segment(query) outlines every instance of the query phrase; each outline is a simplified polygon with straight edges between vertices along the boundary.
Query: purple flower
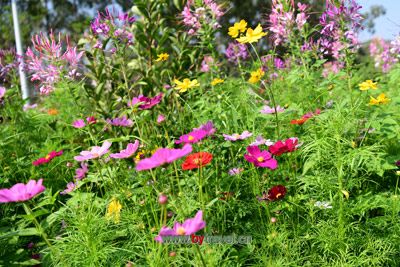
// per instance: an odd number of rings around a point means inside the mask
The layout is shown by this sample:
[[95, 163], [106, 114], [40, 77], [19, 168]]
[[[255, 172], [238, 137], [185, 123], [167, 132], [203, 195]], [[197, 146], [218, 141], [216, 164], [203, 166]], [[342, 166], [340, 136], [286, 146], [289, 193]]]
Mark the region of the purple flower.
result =
[[82, 128], [86, 126], [86, 125], [83, 119], [79, 119], [75, 121], [72, 123], [72, 126], [75, 128]]
[[207, 132], [203, 130], [193, 130], [193, 131], [187, 134], [180, 136], [179, 140], [175, 141], [175, 144], [179, 144], [183, 143], [187, 144], [188, 143], [196, 143], [200, 141], [206, 137], [207, 136]]
[[228, 61], [232, 62], [236, 64], [237, 64], [239, 60], [246, 60], [249, 56], [249, 52], [248, 54], [247, 48], [245, 44], [241, 44], [237, 42], [230, 42], [225, 52], [225, 55], [228, 59]]
[[165, 236], [178, 236], [189, 235], [193, 234], [202, 229], [205, 228], [206, 224], [204, 220], [203, 222], [202, 216], [203, 214], [201, 210], [196, 213], [196, 214], [194, 218], [187, 219], [183, 224], [181, 224], [177, 222], [175, 222], [173, 227], [172, 229], [168, 227], [164, 226], [161, 229], [158, 236], [155, 239], [156, 241], [161, 243], [163, 242], [162, 237]]
[[210, 70], [210, 66], [212, 66], [214, 62], [214, 59], [210, 56], [204, 56], [203, 60], [201, 64], [201, 68], [200, 71], [203, 72], [209, 72]]
[[23, 110], [26, 111], [30, 109], [33, 109], [37, 107], [37, 104], [33, 104], [31, 105], [27, 103], [25, 105], [24, 103]]
[[260, 135], [258, 136], [257, 136], [255, 141], [249, 145], [252, 146], [256, 146], [263, 145], [270, 146], [274, 144], [274, 142], [273, 142], [269, 139], [265, 139]]
[[233, 141], [242, 140], [246, 139], [252, 136], [252, 133], [251, 133], [247, 131], [243, 131], [242, 134], [238, 134], [236, 133], [232, 135], [223, 134], [225, 140], [229, 141]]
[[208, 137], [209, 136], [210, 136], [214, 134], [216, 130], [213, 125], [212, 121], [209, 121], [207, 122], [199, 127], [200, 128], [196, 128], [192, 129], [195, 131], [196, 130], [202, 130], [206, 132]]
[[165, 116], [163, 114], [159, 114], [157, 118], [157, 123], [160, 124], [165, 120]]
[[45, 190], [45, 187], [42, 185], [43, 179], [39, 179], [37, 182], [34, 180], [30, 180], [27, 184], [19, 183], [16, 184], [9, 189], [0, 189], [0, 203], [17, 202], [25, 201], [30, 199], [34, 197]]
[[114, 126], [131, 127], [133, 125], [133, 121], [127, 118], [127, 116], [124, 116], [120, 118], [115, 118], [111, 120], [109, 119], [106, 120], [106, 122]]
[[274, 114], [276, 112], [284, 112], [285, 110], [284, 108], [279, 106], [279, 105], [275, 108], [271, 107], [267, 105], [265, 105], [264, 107], [263, 105], [263, 108], [260, 112], [263, 114]]
[[152, 98], [146, 97], [142, 95], [137, 96], [139, 97], [135, 97], [130, 101], [128, 101], [128, 107], [132, 107], [136, 105], [138, 105], [138, 108], [143, 110], [145, 109], [149, 109], [156, 105], [161, 101], [163, 94], [164, 93], [161, 93], [156, 96]]
[[121, 150], [119, 153], [111, 154], [110, 155], [111, 158], [117, 158], [119, 159], [124, 158], [128, 158], [132, 156], [137, 150], [139, 146], [139, 142], [137, 139], [134, 143], [130, 143], [128, 144], [126, 149], [125, 150]]
[[229, 170], [228, 173], [228, 174], [232, 176], [237, 175], [244, 171], [244, 169], [242, 168], [233, 168]]
[[272, 156], [269, 152], [265, 150], [261, 151], [258, 146], [248, 146], [247, 148], [248, 154], [243, 155], [247, 161], [254, 164], [254, 166], [259, 167], [272, 169], [273, 170], [277, 168], [278, 166], [276, 159], [272, 158]]
[[63, 191], [59, 193], [63, 195], [70, 193], [71, 192], [76, 188], [77, 184], [73, 182], [69, 182], [67, 185], [67, 188]]
[[0, 87], [0, 100], [3, 98], [6, 92], [6, 88], [1, 86]]
[[88, 171], [88, 164], [84, 163], [81, 163], [81, 168], [76, 169], [75, 173], [77, 174], [73, 177], [77, 180], [81, 180], [86, 177], [86, 175]]
[[155, 151], [155, 153], [149, 158], [144, 159], [138, 162], [136, 166], [136, 170], [139, 171], [145, 170], [152, 169], [165, 164], [174, 162], [174, 161], [187, 155], [192, 152], [192, 146], [189, 144], [185, 144], [182, 149], [177, 149], [161, 148]]
[[111, 142], [105, 141], [101, 147], [97, 146], [91, 147], [93, 148], [89, 151], [82, 151], [80, 154], [80, 155], [74, 157], [75, 160], [78, 161], [83, 161], [92, 159], [100, 157], [108, 152], [109, 149], [112, 144]]

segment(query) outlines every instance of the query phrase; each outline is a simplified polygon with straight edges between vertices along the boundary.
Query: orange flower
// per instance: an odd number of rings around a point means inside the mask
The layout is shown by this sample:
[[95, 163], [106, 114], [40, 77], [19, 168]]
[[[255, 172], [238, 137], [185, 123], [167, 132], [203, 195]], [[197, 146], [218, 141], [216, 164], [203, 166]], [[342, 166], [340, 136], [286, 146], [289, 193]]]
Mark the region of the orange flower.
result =
[[47, 110], [47, 113], [50, 115], [57, 115], [59, 113], [57, 109], [53, 108], [51, 108]]
[[182, 164], [182, 169], [185, 170], [189, 170], [205, 166], [206, 165], [212, 161], [213, 156], [211, 153], [205, 152], [197, 152], [199, 153], [195, 153], [188, 156]]
[[307, 118], [303, 118], [299, 119], [295, 119], [290, 122], [292, 124], [302, 125], [303, 124], [309, 119]]

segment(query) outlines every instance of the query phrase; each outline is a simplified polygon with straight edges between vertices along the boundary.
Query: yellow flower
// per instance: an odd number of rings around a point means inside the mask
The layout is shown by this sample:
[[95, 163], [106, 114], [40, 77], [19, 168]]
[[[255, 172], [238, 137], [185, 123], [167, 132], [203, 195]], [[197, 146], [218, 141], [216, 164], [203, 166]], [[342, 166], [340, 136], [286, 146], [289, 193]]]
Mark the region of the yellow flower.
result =
[[367, 80], [359, 84], [359, 90], [364, 91], [369, 90], [367, 89], [371, 89], [376, 90], [377, 88], [377, 83], [372, 81], [373, 80]]
[[215, 78], [211, 83], [212, 86], [215, 86], [216, 85], [224, 82], [224, 80], [219, 78]]
[[256, 71], [252, 72], [251, 71], [251, 76], [248, 81], [253, 84], [257, 83], [261, 79], [264, 74], [264, 72], [261, 68]]
[[246, 43], [251, 43], [256, 42], [261, 38], [266, 35], [268, 34], [266, 33], [264, 33], [260, 24], [258, 24], [258, 25], [254, 30], [250, 28], [247, 29], [246, 35], [236, 39], [237, 41], [243, 44]]
[[388, 99], [384, 93], [382, 93], [376, 98], [375, 98], [371, 96], [370, 99], [369, 105], [376, 105], [385, 104], [389, 102], [390, 101], [389, 97]]
[[229, 27], [229, 31], [228, 33], [231, 37], [236, 38], [239, 34], [241, 32], [245, 32], [247, 27], [247, 22], [244, 20], [242, 20], [239, 22], [234, 23], [234, 26]]
[[169, 58], [169, 54], [165, 53], [162, 53], [157, 55], [159, 57], [154, 61], [158, 62], [161, 61], [165, 61]]
[[109, 219], [113, 219], [115, 223], [119, 223], [120, 219], [120, 211], [122, 208], [122, 206], [120, 202], [114, 198], [113, 198], [111, 202], [109, 204], [107, 208], [106, 219], [111, 220]]
[[175, 79], [174, 82], [176, 85], [175, 89], [178, 89], [180, 93], [186, 92], [189, 89], [200, 86], [200, 85], [196, 79], [190, 81], [190, 79], [186, 78], [181, 82], [179, 80]]

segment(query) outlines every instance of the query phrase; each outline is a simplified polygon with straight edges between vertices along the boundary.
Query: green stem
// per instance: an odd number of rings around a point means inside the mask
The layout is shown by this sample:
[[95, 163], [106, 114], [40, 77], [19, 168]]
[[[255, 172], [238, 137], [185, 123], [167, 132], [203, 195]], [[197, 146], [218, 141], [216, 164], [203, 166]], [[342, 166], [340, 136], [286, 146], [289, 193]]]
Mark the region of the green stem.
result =
[[207, 266], [204, 259], [199, 247], [199, 245], [195, 245], [197, 251], [199, 255], [202, 262], [202, 265], [205, 267]]

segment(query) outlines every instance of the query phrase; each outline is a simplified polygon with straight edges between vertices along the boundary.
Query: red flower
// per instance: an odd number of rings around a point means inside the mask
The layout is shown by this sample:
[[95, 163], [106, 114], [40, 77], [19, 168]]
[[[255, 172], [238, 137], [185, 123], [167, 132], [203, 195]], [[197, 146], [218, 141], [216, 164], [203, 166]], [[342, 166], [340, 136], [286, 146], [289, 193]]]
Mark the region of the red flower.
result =
[[199, 153], [195, 153], [188, 156], [182, 164], [182, 169], [185, 170], [189, 170], [205, 166], [206, 165], [212, 161], [213, 156], [211, 153], [205, 152], [197, 152]]
[[37, 159], [37, 160], [32, 162], [32, 164], [36, 166], [44, 164], [50, 162], [54, 157], [61, 156], [63, 153], [62, 149], [61, 151], [57, 152], [56, 151], [52, 151], [44, 157], [42, 158]]
[[269, 151], [274, 155], [279, 156], [283, 154], [283, 153], [292, 152], [297, 149], [298, 139], [296, 138], [289, 138], [283, 142], [280, 140], [276, 142], [276, 143], [269, 147]]
[[285, 186], [281, 185], [279, 185], [272, 187], [268, 192], [268, 194], [267, 195], [264, 191], [262, 197], [258, 197], [259, 202], [260, 201], [264, 200], [265, 201], [273, 201], [278, 200], [284, 198], [287, 192], [287, 190]]
[[302, 125], [303, 124], [309, 119], [307, 118], [303, 118], [299, 119], [295, 119], [290, 122], [292, 124]]

